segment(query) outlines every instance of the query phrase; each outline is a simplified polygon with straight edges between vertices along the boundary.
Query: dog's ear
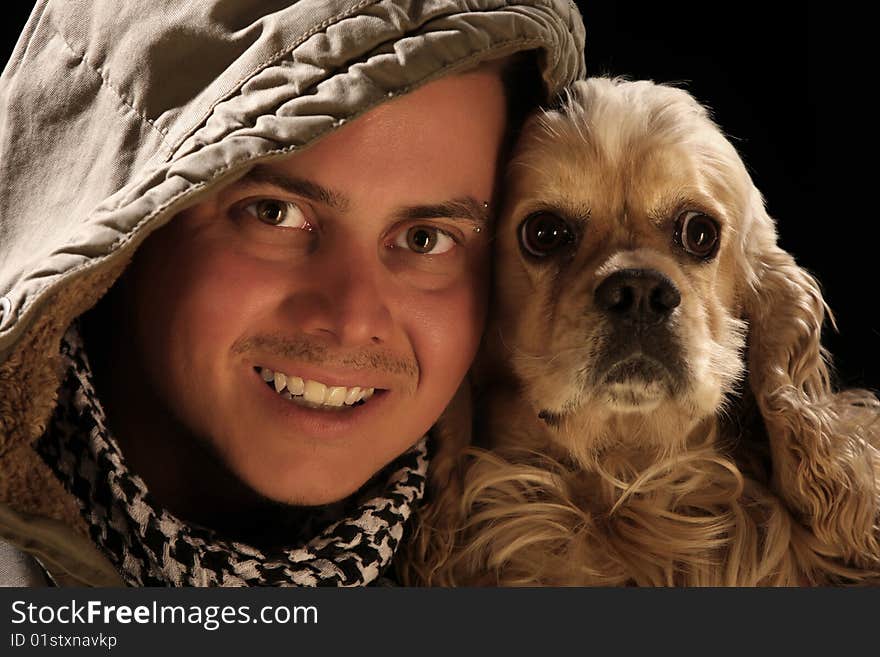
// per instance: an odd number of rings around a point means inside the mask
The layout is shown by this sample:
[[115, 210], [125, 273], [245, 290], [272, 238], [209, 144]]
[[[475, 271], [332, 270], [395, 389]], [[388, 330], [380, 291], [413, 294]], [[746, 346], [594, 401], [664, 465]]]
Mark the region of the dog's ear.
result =
[[749, 380], [768, 435], [773, 468], [772, 486], [803, 519], [808, 518], [815, 534], [824, 544], [836, 547], [844, 558], [877, 565], [878, 543], [874, 528], [880, 501], [878, 486], [880, 479], [880, 427], [877, 397], [865, 390], [833, 391], [820, 337], [827, 308], [816, 279], [795, 263], [794, 258], [777, 245], [774, 224], [765, 211], [759, 192], [753, 191], [751, 224], [743, 236], [748, 282], [743, 306], [749, 323], [748, 354]]
[[473, 392], [470, 372], [462, 381], [455, 394], [432, 430], [432, 439], [435, 445], [435, 452], [431, 460], [429, 484], [433, 491], [442, 490], [451, 484], [457, 468], [461, 465], [464, 450], [470, 445], [473, 431]]
[[774, 463], [774, 479], [790, 480], [791, 473], [781, 472], [777, 469], [792, 460], [777, 458], [782, 445], [790, 445], [788, 438], [793, 431], [810, 436], [822, 431], [818, 416], [810, 412], [810, 407], [820, 405], [831, 396], [831, 388], [825, 352], [821, 345], [821, 332], [827, 309], [816, 279], [797, 264], [791, 255], [778, 246], [775, 226], [765, 209], [760, 193], [753, 186], [748, 211], [748, 226], [743, 238], [745, 273], [744, 312], [749, 323], [748, 346], [749, 382], [769, 436]]
[[747, 270], [745, 274], [744, 311], [749, 322], [748, 359], [750, 384], [757, 400], [763, 409], [784, 415], [786, 406], [827, 396], [831, 390], [825, 352], [821, 345], [821, 332], [827, 309], [816, 279], [797, 264], [791, 255], [778, 246], [774, 223], [767, 213], [759, 192], [753, 188], [750, 203], [750, 225], [743, 243]]

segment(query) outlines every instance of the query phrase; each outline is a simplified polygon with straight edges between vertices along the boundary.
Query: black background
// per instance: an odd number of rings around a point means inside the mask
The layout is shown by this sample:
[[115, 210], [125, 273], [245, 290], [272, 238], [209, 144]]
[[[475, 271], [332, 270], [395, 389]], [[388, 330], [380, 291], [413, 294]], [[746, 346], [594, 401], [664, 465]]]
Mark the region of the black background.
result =
[[[873, 307], [876, 297], [874, 244], [870, 238], [877, 182], [872, 181], [873, 124], [867, 90], [874, 86], [864, 50], [870, 49], [874, 38], [867, 34], [867, 16], [841, 16], [842, 11], [815, 3], [778, 3], [750, 0], [734, 2], [596, 2], [579, 2], [587, 28], [586, 56], [589, 75], [610, 74], [680, 83], [711, 109], [716, 120], [736, 144], [778, 225], [782, 246], [821, 281], [826, 298], [837, 318], [839, 334], [827, 327], [824, 340], [833, 355], [840, 384], [880, 388], [880, 322]], [[4, 6], [7, 31], [0, 56], [5, 63], [30, 10], [26, 1]]]

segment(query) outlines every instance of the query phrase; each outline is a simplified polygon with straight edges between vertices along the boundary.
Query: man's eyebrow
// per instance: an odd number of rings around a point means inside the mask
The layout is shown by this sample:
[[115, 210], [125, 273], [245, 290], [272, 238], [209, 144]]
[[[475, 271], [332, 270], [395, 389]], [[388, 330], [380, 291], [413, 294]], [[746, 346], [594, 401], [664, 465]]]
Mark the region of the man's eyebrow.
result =
[[[340, 212], [348, 211], [350, 204], [348, 198], [336, 191], [325, 187], [307, 179], [291, 176], [274, 170], [264, 165], [257, 165], [240, 179], [239, 184], [250, 185], [264, 185], [271, 186], [325, 205]], [[489, 225], [489, 211], [487, 206], [472, 197], [462, 197], [438, 203], [414, 205], [403, 208], [395, 213], [397, 220], [413, 220], [443, 218], [464, 220], [481, 225]]]
[[349, 201], [343, 194], [320, 185], [307, 179], [286, 175], [263, 165], [257, 165], [240, 179], [239, 184], [252, 185], [264, 185], [271, 186], [325, 205], [335, 210], [343, 212], [349, 208]]
[[411, 220], [443, 218], [464, 220], [484, 226], [489, 224], [489, 211], [487, 205], [479, 202], [472, 197], [462, 197], [439, 203], [410, 206], [402, 209], [395, 214], [399, 220]]

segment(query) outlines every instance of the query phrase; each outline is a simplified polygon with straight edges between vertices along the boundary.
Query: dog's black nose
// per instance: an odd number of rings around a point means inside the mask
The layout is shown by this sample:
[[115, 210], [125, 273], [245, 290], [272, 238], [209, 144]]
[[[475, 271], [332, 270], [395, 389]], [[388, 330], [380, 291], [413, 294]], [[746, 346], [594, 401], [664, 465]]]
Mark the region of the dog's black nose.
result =
[[672, 281], [660, 272], [650, 269], [624, 269], [609, 275], [595, 290], [595, 302], [598, 307], [626, 323], [651, 325], [663, 322], [680, 303], [681, 299], [680, 293]]

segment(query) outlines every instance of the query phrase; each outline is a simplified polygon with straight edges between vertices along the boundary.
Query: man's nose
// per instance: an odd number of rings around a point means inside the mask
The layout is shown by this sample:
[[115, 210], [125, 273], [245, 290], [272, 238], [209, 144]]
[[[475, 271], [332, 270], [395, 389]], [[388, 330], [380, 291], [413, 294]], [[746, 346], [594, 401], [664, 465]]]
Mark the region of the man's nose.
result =
[[351, 257], [349, 254], [328, 255], [310, 271], [309, 293], [296, 304], [302, 331], [329, 338], [341, 346], [357, 346], [386, 343], [391, 336], [393, 320], [388, 301], [392, 282], [386, 279], [386, 271], [376, 259]]

